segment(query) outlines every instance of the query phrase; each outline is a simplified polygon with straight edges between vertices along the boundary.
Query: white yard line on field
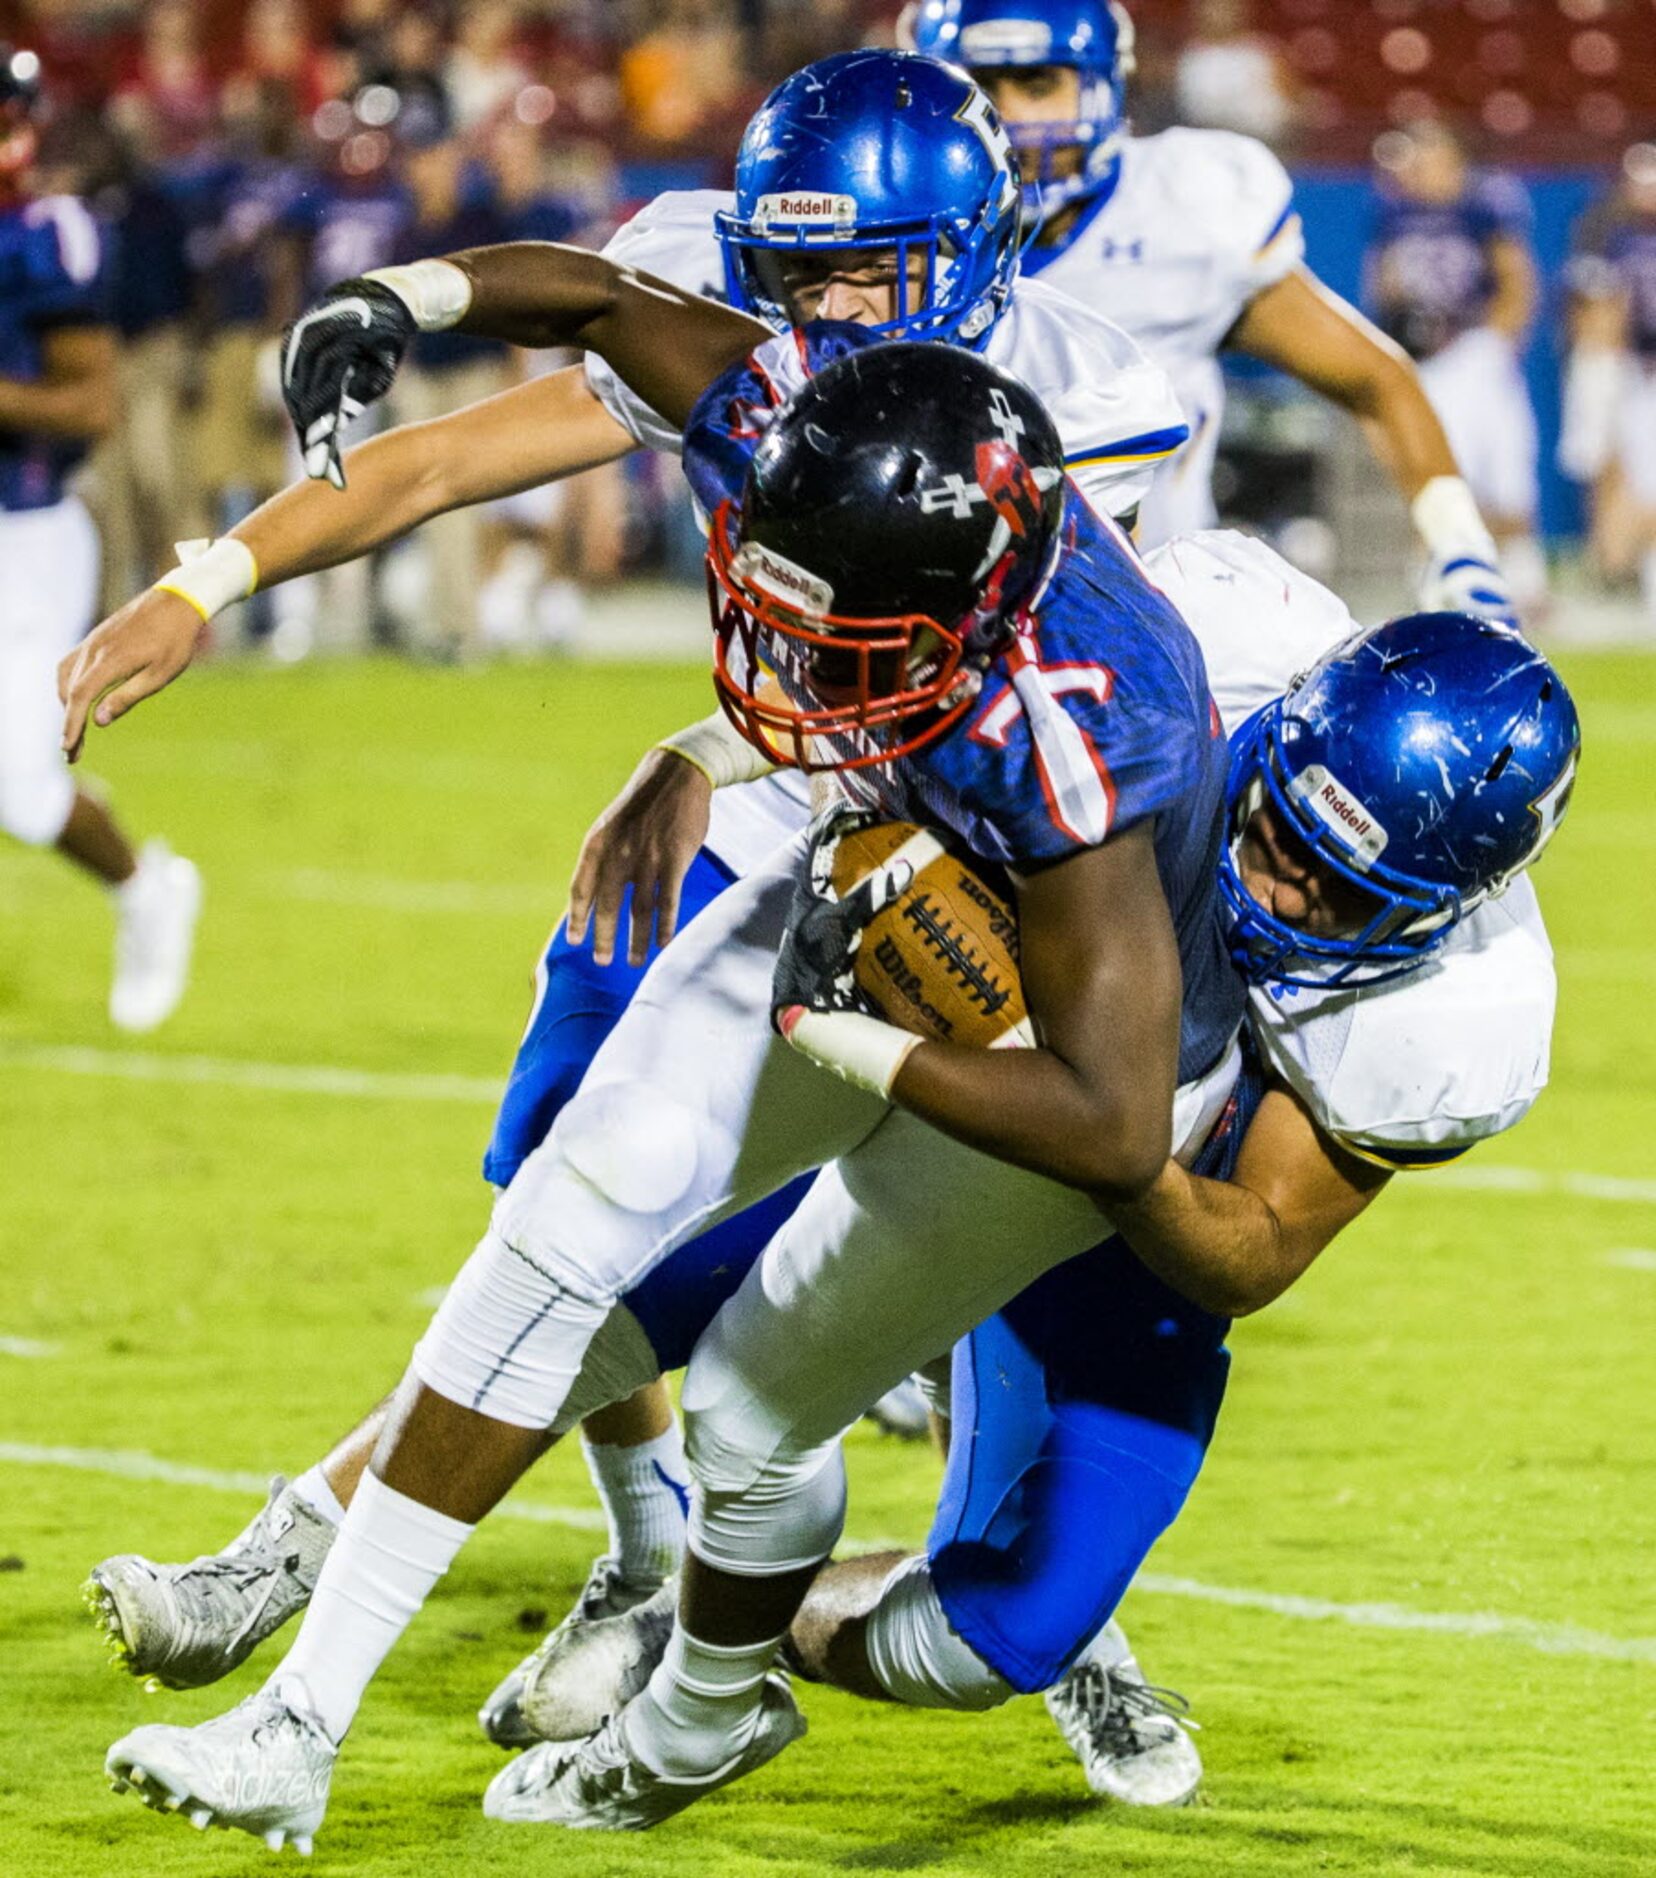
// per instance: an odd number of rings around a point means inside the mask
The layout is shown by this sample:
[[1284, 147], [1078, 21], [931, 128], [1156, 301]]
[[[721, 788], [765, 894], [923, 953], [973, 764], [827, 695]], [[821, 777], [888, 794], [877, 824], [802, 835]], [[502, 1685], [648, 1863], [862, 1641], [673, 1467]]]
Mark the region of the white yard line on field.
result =
[[1562, 1194], [1575, 1198], [1613, 1203], [1656, 1204], [1656, 1180], [1594, 1174], [1576, 1170], [1556, 1171], [1498, 1165], [1470, 1165], [1446, 1167], [1431, 1174], [1429, 1184], [1519, 1194]]
[[32, 1069], [94, 1077], [235, 1087], [258, 1091], [348, 1098], [497, 1104], [504, 1086], [495, 1078], [446, 1073], [384, 1072], [321, 1064], [288, 1064], [251, 1060], [108, 1050], [93, 1047], [0, 1043], [0, 1068]]
[[[491, 1076], [463, 1076], [407, 1070], [347, 1069], [335, 1063], [262, 1063], [251, 1057], [206, 1057], [131, 1050], [97, 1050], [88, 1044], [0, 1044], [0, 1069], [53, 1070], [69, 1076], [113, 1076], [136, 1082], [189, 1082], [294, 1095], [322, 1095], [377, 1102], [498, 1102], [504, 1085]], [[1567, 1194], [1574, 1200], [1601, 1200], [1622, 1206], [1656, 1206], [1656, 1179], [1629, 1179], [1619, 1174], [1586, 1174], [1574, 1168], [1521, 1168], [1473, 1165], [1448, 1166], [1413, 1184], [1420, 1191], [1459, 1187], [1482, 1193]]]
[[305, 868], [262, 875], [261, 882], [275, 897], [399, 913], [516, 916], [540, 915], [549, 929], [563, 908], [564, 887], [558, 882], [512, 884], [402, 878], [316, 868]]
[[1656, 1272], [1656, 1249], [1637, 1247], [1624, 1247], [1610, 1250], [1604, 1254], [1604, 1262], [1617, 1268], [1643, 1272]]
[[[0, 1041], [0, 1067], [152, 1082], [173, 1082], [355, 1099], [497, 1104], [504, 1084], [490, 1077], [449, 1073], [387, 1072], [324, 1064], [302, 1064], [104, 1049], [93, 1047]], [[1656, 1205], [1656, 1180], [1571, 1171], [1472, 1163], [1445, 1167], [1411, 1184], [1419, 1191], [1456, 1188], [1525, 1195], [1558, 1194], [1597, 1202]]]
[[[268, 1490], [271, 1474], [241, 1470], [227, 1470], [175, 1462], [140, 1451], [95, 1449], [0, 1442], [0, 1464], [67, 1469], [101, 1476], [173, 1486], [191, 1486], [264, 1497]], [[496, 1510], [501, 1517], [601, 1532], [607, 1531], [606, 1519], [598, 1510], [508, 1500]]]
[[0, 1356], [29, 1359], [48, 1358], [60, 1354], [61, 1344], [8, 1335], [0, 1335]]
[[[1486, 1612], [1428, 1612], [1388, 1603], [1350, 1603], [1211, 1584], [1183, 1577], [1147, 1572], [1133, 1581], [1136, 1591], [1261, 1612], [1286, 1619], [1513, 1643], [1547, 1654], [1595, 1657], [1620, 1661], [1656, 1663], [1656, 1638], [1624, 1638], [1576, 1626]], [[70, 1469], [109, 1477], [261, 1495], [267, 1491], [267, 1476], [256, 1472], [220, 1470], [173, 1462], [141, 1452], [0, 1443], [0, 1464]], [[498, 1510], [503, 1517], [601, 1533], [607, 1522], [597, 1510], [508, 1500]], [[893, 1549], [895, 1541], [864, 1539], [851, 1542], [860, 1549]]]

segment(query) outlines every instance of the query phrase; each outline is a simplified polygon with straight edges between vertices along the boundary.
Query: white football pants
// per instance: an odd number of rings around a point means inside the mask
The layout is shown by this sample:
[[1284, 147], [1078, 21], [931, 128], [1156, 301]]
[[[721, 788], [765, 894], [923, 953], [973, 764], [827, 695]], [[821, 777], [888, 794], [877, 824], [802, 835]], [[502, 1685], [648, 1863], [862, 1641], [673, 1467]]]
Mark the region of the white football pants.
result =
[[74, 803], [75, 787], [60, 748], [63, 715], [56, 688], [56, 666], [93, 623], [100, 553], [96, 531], [82, 502], [72, 497], [47, 509], [0, 513], [0, 575], [5, 585], [0, 607], [0, 830], [31, 845], [48, 846], [60, 836]]
[[[750, 1569], [773, 1570], [823, 1557], [837, 1535], [802, 1531], [769, 1547], [755, 1540], [755, 1502], [786, 1525], [791, 1501], [810, 1503], [810, 1521], [832, 1520], [833, 1497], [811, 1483], [832, 1460], [837, 1435], [899, 1379], [946, 1348], [1046, 1269], [1109, 1236], [1109, 1221], [1083, 1194], [972, 1151], [813, 1065], [773, 1035], [769, 1021], [772, 965], [807, 844], [799, 837], [707, 908], [662, 955], [549, 1134], [497, 1202], [491, 1230], [415, 1352], [415, 1372], [439, 1394], [507, 1422], [556, 1428], [636, 1385], [647, 1349], [619, 1298], [682, 1242], [814, 1166], [824, 1166], [807, 1197], [706, 1333], [692, 1360], [683, 1403], [697, 1484], [724, 1503]], [[1234, 1043], [1218, 1070], [1179, 1091], [1173, 1128], [1179, 1151], [1194, 1155], [1225, 1104], [1240, 1060]], [[480, 1293], [505, 1260], [514, 1270], [512, 1316], [480, 1309]], [[701, 1555], [725, 1564], [720, 1538], [703, 1521]]]

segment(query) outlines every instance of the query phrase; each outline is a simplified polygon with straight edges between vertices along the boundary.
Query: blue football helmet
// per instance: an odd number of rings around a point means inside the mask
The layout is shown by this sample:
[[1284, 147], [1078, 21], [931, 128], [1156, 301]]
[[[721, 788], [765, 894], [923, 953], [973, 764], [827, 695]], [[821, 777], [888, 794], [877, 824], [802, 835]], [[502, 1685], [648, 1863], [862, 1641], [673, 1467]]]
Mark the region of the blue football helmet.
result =
[[[784, 257], [873, 249], [894, 250], [898, 282], [896, 316], [870, 330], [882, 336], [982, 344], [1001, 311], [1018, 266], [1020, 209], [1016, 166], [1004, 131], [986, 95], [962, 73], [912, 53], [866, 50], [830, 56], [795, 73], [773, 92], [746, 129], [737, 158], [735, 209], [716, 216], [730, 302], [781, 328], [795, 323], [781, 275]], [[923, 283], [910, 305], [909, 264], [916, 251], [924, 256]]]
[[[1426, 613], [1397, 618], [1340, 645], [1240, 729], [1233, 740], [1220, 884], [1233, 958], [1250, 982], [1320, 989], [1378, 983], [1415, 970], [1441, 946], [1457, 921], [1486, 897], [1498, 894], [1541, 853], [1567, 809], [1579, 758], [1580, 728], [1573, 700], [1551, 664], [1512, 629], [1460, 613]], [[1279, 825], [1374, 910], [1360, 930], [1342, 937], [1313, 935], [1279, 918], [1249, 895], [1237, 866], [1236, 846], [1250, 818], [1268, 803]]]
[[[1125, 129], [1124, 93], [1135, 66], [1133, 23], [1117, 0], [923, 0], [905, 17], [904, 32], [917, 51], [963, 66], [974, 73], [1009, 67], [1058, 66], [1074, 68], [1080, 76], [1080, 100], [1072, 121], [1006, 126], [1014, 149], [1039, 156], [1038, 175], [1025, 186], [1028, 209], [1046, 219], [1070, 204], [1092, 198], [1115, 183]], [[1058, 154], [1079, 148], [1082, 162], [1072, 175], [1056, 174]]]

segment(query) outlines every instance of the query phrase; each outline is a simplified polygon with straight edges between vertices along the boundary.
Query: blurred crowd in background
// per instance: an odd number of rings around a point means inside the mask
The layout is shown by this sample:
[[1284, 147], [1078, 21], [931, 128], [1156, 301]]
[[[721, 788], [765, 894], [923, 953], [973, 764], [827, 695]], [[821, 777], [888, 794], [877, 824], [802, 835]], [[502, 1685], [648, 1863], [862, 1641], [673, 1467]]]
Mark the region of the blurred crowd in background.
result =
[[[808, 60], [861, 42], [892, 43], [899, 9], [891, 0], [401, 0], [40, 0], [0, 7], [0, 34], [39, 53], [53, 110], [42, 150], [41, 187], [86, 197], [111, 238], [110, 311], [123, 341], [123, 421], [92, 457], [86, 485], [104, 536], [104, 599], [112, 607], [173, 563], [175, 540], [220, 532], [297, 471], [277, 395], [273, 337], [320, 286], [374, 266], [514, 237], [601, 243], [637, 205], [666, 187], [724, 186], [745, 121], [774, 81]], [[1523, 261], [1498, 283], [1489, 318], [1528, 359], [1546, 476], [1543, 529], [1553, 544], [1585, 536], [1597, 580], [1631, 581], [1639, 548], [1624, 513], [1656, 492], [1630, 492], [1614, 440], [1570, 427], [1561, 389], [1572, 343], [1607, 355], [1656, 350], [1656, 306], [1631, 303], [1615, 245], [1629, 222], [1655, 224], [1656, 10], [1637, 0], [1138, 0], [1137, 129], [1184, 121], [1238, 130], [1271, 142], [1300, 175], [1311, 265], [1429, 357], [1431, 306], [1387, 304], [1387, 270], [1362, 251], [1377, 205], [1410, 181], [1422, 123], [1452, 124], [1474, 158], [1506, 174], [1496, 233]], [[700, 552], [674, 466], [637, 459], [566, 486], [433, 524], [410, 550], [286, 588], [251, 607], [247, 628], [290, 657], [321, 644], [397, 643], [436, 655], [560, 645], [578, 628], [585, 596], [628, 571], [692, 574]], [[1266, 528], [1327, 573], [1344, 515], [1328, 491], [1329, 413], [1242, 375], [1219, 490], [1223, 510]], [[457, 335], [434, 335], [399, 379], [386, 422], [436, 415], [557, 362]]]

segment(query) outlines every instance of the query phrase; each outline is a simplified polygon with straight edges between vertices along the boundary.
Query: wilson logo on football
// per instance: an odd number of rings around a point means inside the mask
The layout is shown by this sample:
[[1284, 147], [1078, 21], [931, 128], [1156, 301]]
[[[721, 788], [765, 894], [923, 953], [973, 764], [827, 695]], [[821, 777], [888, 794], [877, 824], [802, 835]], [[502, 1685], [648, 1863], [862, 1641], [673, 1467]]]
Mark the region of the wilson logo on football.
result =
[[1290, 793], [1354, 850], [1353, 861], [1361, 870], [1372, 866], [1386, 847], [1389, 837], [1386, 830], [1360, 800], [1321, 765], [1310, 765], [1293, 780]]

